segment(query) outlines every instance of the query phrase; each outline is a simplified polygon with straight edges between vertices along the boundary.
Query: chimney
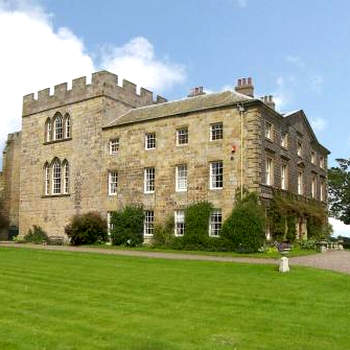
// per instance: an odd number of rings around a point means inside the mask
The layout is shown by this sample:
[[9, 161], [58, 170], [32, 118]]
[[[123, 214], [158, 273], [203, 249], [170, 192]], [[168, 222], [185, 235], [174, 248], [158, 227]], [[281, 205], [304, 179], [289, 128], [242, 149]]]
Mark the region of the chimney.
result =
[[189, 94], [188, 97], [192, 97], [202, 95], [206, 94], [205, 93], [203, 90], [203, 86], [198, 86], [200, 87], [196, 87], [192, 89], [191, 89]]
[[264, 96], [260, 98], [262, 102], [271, 108], [275, 110], [275, 102], [273, 100], [273, 96], [271, 95], [267, 95], [269, 96]]
[[249, 78], [244, 78], [238, 79], [237, 84], [235, 87], [235, 91], [242, 94], [252, 97], [254, 97], [254, 88], [251, 77], [247, 77]]

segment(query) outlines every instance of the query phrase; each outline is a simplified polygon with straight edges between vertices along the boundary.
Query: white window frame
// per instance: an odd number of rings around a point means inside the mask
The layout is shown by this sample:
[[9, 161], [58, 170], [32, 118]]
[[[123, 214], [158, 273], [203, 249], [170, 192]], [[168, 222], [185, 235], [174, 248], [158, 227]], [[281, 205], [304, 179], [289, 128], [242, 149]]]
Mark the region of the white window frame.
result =
[[[57, 115], [54, 119], [54, 140], [62, 140], [64, 137], [64, 130], [63, 119], [61, 115]], [[58, 121], [60, 121], [60, 123], [59, 128], [57, 125]], [[58, 137], [59, 136], [61, 137]]]
[[180, 237], [184, 236], [185, 232], [185, 211], [183, 210], [176, 210], [174, 213], [174, 233], [176, 237]]
[[298, 195], [303, 195], [304, 191], [303, 188], [303, 184], [304, 180], [303, 177], [303, 173], [302, 171], [298, 171], [297, 183], [298, 191]]
[[57, 161], [56, 160], [52, 166], [52, 195], [57, 195], [61, 194], [62, 190], [62, 169], [61, 164]]
[[270, 139], [268, 140], [272, 140], [273, 134], [273, 124], [267, 121], [265, 123], [265, 138]]
[[325, 195], [326, 193], [326, 185], [324, 180], [322, 179], [320, 182], [320, 199], [321, 201], [325, 201], [326, 199]]
[[49, 164], [46, 164], [45, 167], [45, 195], [49, 195], [50, 193], [50, 169]]
[[267, 157], [265, 161], [265, 184], [268, 186], [273, 186], [273, 178], [274, 180], [273, 173], [274, 171], [273, 160], [272, 158]]
[[147, 237], [152, 237], [154, 232], [154, 211], [152, 210], [146, 210], [144, 213], [145, 217], [144, 218], [144, 236]]
[[320, 168], [324, 169], [325, 167], [325, 158], [322, 154], [319, 159], [320, 159], [319, 164], [320, 162]]
[[65, 118], [65, 138], [71, 138], [71, 129], [70, 116], [67, 114]]
[[[224, 180], [223, 165], [223, 161], [213, 161], [215, 162], [210, 162], [210, 189], [213, 190], [219, 190], [223, 189]], [[221, 182], [221, 187], [220, 185]]]
[[311, 196], [312, 198], [316, 198], [316, 190], [317, 186], [316, 177], [315, 174], [312, 178], [311, 187]]
[[154, 193], [155, 189], [155, 168], [153, 167], [149, 167], [144, 169], [144, 193], [148, 194], [150, 193]]
[[216, 209], [211, 212], [211, 213], [209, 221], [209, 236], [212, 237], [220, 237], [220, 234], [222, 226], [222, 213], [221, 209]]
[[[189, 144], [188, 143], [188, 129], [187, 127], [183, 127], [176, 130], [176, 140], [177, 146], [181, 146]], [[180, 142], [181, 139], [182, 141], [182, 137], [186, 142]], [[182, 134], [180, 133], [185, 132]]]
[[221, 140], [223, 139], [223, 124], [222, 122], [218, 122], [210, 125], [210, 141]]
[[288, 165], [286, 164], [282, 164], [281, 167], [281, 188], [284, 190], [288, 190]]
[[155, 149], [156, 147], [156, 134], [155, 132], [145, 133], [145, 149], [148, 150]]
[[114, 196], [117, 195], [118, 183], [118, 172], [113, 170], [108, 172], [108, 193], [110, 196]]
[[63, 193], [65, 194], [69, 194], [69, 184], [70, 172], [69, 163], [67, 162], [65, 162], [63, 166], [63, 177], [64, 175], [63, 182]]
[[109, 141], [109, 151], [110, 155], [117, 155], [119, 151], [119, 138], [114, 138]]
[[187, 191], [188, 183], [188, 173], [187, 166], [186, 164], [182, 164], [177, 166], [176, 167], [176, 192], [185, 192]]

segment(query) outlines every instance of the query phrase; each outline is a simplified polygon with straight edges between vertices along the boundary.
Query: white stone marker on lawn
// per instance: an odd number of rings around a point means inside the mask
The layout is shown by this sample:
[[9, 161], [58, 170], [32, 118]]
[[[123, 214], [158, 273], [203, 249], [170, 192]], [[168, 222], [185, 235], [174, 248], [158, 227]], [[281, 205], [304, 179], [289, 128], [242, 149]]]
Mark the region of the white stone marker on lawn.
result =
[[280, 259], [279, 272], [288, 272], [290, 271], [289, 266], [288, 259], [287, 257], [283, 257]]

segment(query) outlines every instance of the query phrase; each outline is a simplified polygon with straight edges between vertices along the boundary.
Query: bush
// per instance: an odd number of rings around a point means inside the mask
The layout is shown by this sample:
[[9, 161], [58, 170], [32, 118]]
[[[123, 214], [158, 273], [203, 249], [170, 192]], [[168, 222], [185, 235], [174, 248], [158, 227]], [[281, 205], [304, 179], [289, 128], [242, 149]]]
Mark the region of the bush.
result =
[[303, 240], [299, 242], [300, 248], [302, 249], [311, 250], [316, 249], [316, 242], [317, 244], [316, 240], [312, 239], [308, 239], [310, 240]]
[[258, 252], [265, 240], [265, 234], [264, 230], [265, 226], [264, 212], [261, 206], [258, 202], [258, 196], [254, 193], [248, 193], [243, 200], [239, 200], [231, 214], [224, 223], [221, 232], [221, 236], [226, 242], [226, 246], [236, 251], [248, 253], [253, 252]]
[[34, 225], [33, 224], [33, 229], [29, 229], [28, 233], [24, 236], [24, 241], [33, 243], [38, 244], [47, 243], [48, 241], [48, 237], [46, 233], [40, 226]]
[[142, 205], [130, 205], [118, 211], [112, 213], [111, 220], [111, 224], [112, 228], [111, 233], [112, 244], [117, 245], [137, 246], [143, 244], [143, 235], [144, 213]]
[[185, 233], [183, 237], [183, 244], [186, 249], [202, 249], [208, 247], [208, 241], [210, 237], [208, 236], [209, 222], [210, 215], [213, 209], [213, 205], [206, 201], [202, 201], [188, 206], [185, 210]]
[[70, 243], [73, 245], [92, 244], [98, 242], [103, 242], [107, 241], [108, 237], [107, 232], [107, 224], [106, 220], [102, 218], [100, 214], [96, 212], [90, 212], [85, 214], [73, 216], [70, 223], [65, 227], [65, 232], [70, 239]]
[[[152, 240], [152, 246], [157, 247], [169, 247], [173, 245], [176, 238], [174, 234], [174, 221], [173, 217], [170, 216], [166, 221], [164, 225], [156, 225], [155, 227], [154, 234]], [[178, 249], [180, 248], [176, 248], [174, 249]], [[177, 246], [177, 244], [174, 245]]]
[[296, 238], [296, 217], [294, 216], [288, 216], [287, 219], [287, 232], [286, 237], [289, 242], [294, 242]]

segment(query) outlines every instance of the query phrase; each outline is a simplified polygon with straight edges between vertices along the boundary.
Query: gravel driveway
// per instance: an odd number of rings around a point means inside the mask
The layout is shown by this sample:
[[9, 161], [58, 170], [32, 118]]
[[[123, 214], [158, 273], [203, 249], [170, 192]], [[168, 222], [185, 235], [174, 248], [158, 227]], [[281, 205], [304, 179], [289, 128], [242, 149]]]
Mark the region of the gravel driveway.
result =
[[[152, 258], [157, 258], [177, 260], [190, 260], [207, 261], [230, 262], [234, 262], [260, 264], [274, 264], [278, 265], [280, 259], [260, 258], [238, 257], [228, 257], [203, 255], [187, 254], [144, 251], [97, 248], [62, 246], [48, 246], [29, 244], [16, 244], [12, 242], [0, 242], [0, 247], [25, 248], [52, 250], [106, 254], [111, 255], [117, 255], [141, 257]], [[336, 271], [350, 274], [350, 251], [328, 251], [327, 253], [296, 257], [289, 258], [289, 262], [291, 266], [296, 265], [306, 266], [316, 268]]]

